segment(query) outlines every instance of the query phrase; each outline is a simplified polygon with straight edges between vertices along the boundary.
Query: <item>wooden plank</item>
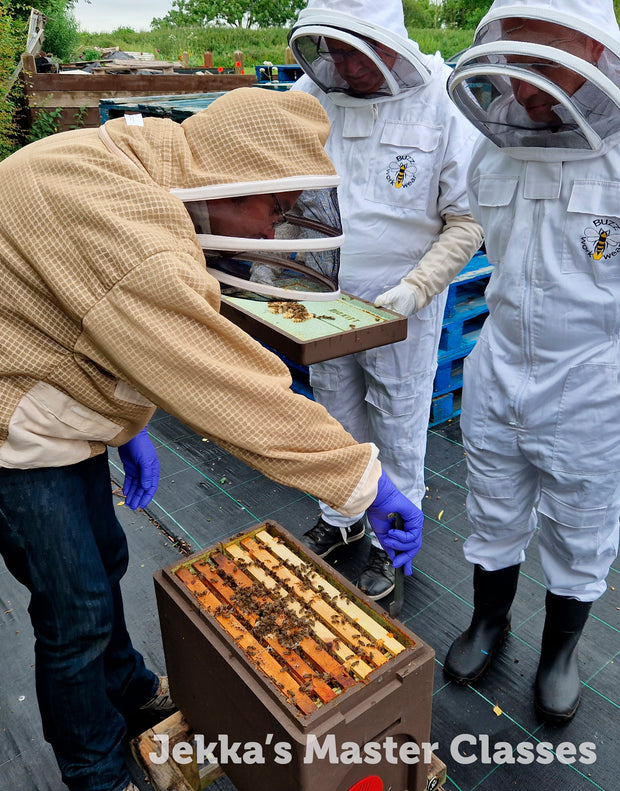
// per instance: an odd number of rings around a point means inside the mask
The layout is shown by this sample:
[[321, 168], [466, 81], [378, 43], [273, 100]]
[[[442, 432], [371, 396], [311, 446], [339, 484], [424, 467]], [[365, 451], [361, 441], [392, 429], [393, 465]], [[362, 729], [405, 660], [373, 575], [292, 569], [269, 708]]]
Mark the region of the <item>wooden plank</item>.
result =
[[134, 68], [180, 68], [184, 66], [180, 61], [169, 61], [157, 60], [152, 58], [146, 59], [111, 58], [101, 62], [102, 66], [130, 66]]
[[[281, 586], [261, 567], [252, 561], [251, 555], [239, 546], [234, 544], [230, 544], [224, 549], [236, 559], [243, 559], [246, 563], [245, 569], [253, 576], [260, 581], [271, 591], [275, 592], [285, 601], [285, 605], [290, 608], [301, 617], [308, 617], [300, 603]], [[349, 646], [343, 646], [334, 633], [319, 620], [315, 620], [313, 628], [317, 637], [330, 648], [340, 660], [345, 669], [356, 676], [363, 681], [373, 669], [364, 662], [351, 656], [351, 650]]]
[[[336, 693], [321, 679], [317, 679], [312, 669], [291, 649], [284, 647], [274, 636], [266, 636], [263, 638], [267, 643], [289, 668], [294, 678], [303, 686], [310, 684], [324, 703], [336, 697]], [[198, 572], [229, 605], [236, 608], [239, 613], [245, 618], [252, 627], [259, 621], [259, 615], [239, 606], [235, 599], [235, 590], [225, 583], [213, 568], [206, 563], [200, 562], [192, 565]], [[274, 600], [268, 600], [271, 604]], [[282, 622], [282, 616], [278, 619]]]
[[387, 657], [368, 643], [364, 641], [358, 629], [354, 626], [324, 600], [317, 591], [311, 588], [296, 576], [268, 551], [261, 548], [254, 539], [249, 538], [240, 542], [253, 556], [273, 572], [279, 580], [292, 589], [299, 598], [304, 602], [327, 624], [336, 631], [340, 638], [348, 643], [354, 652], [359, 655], [359, 649], [370, 660], [375, 667], [379, 667], [387, 661]]
[[[180, 711], [149, 729], [155, 735], [167, 734], [169, 738], [169, 751], [179, 742], [191, 742], [192, 738], [188, 739], [188, 733], [191, 733], [191, 728], [184, 718]], [[195, 750], [192, 754], [192, 762], [179, 764], [175, 762], [179, 770], [184, 777], [190, 787], [197, 790], [201, 788], [198, 765]]]
[[316, 572], [301, 558], [286, 546], [283, 542], [279, 541], [267, 531], [264, 530], [256, 534], [256, 538], [268, 546], [274, 554], [296, 566], [304, 566], [308, 569], [306, 576], [314, 586], [321, 589], [331, 598], [336, 597], [335, 602], [336, 606], [375, 639], [382, 641], [385, 648], [395, 655], [403, 651], [406, 647], [395, 639], [392, 634], [357, 605], [345, 596], [341, 595], [340, 591], [327, 580]]
[[117, 61], [112, 65], [107, 63], [95, 66], [93, 68], [92, 74], [96, 75], [119, 72], [121, 71], [133, 73], [137, 73], [139, 70], [146, 69], [150, 71], [158, 70], [162, 74], [170, 74], [174, 73], [174, 67], [170, 64], [161, 64], [157, 66], [150, 65], [138, 62], [134, 62], [127, 60]]
[[136, 74], [114, 75], [64, 74], [60, 73], [38, 73], [33, 75], [27, 81], [32, 90], [48, 93], [56, 91], [88, 91], [93, 90], [110, 92], [115, 90], [118, 96], [128, 95], [145, 95], [149, 92], [156, 94], [201, 93], [221, 90], [226, 91], [234, 88], [256, 84], [256, 76], [249, 74], [245, 75], [227, 74], [170, 74], [140, 75]]
[[[344, 689], [354, 685], [354, 681], [334, 659], [330, 654], [326, 651], [311, 637], [305, 637], [300, 644], [300, 649], [325, 673], [329, 674], [334, 681]], [[222, 569], [234, 577], [235, 581], [238, 585], [248, 587], [254, 584], [238, 567], [234, 562], [224, 555], [216, 554], [211, 557]]]
[[161, 745], [153, 739], [153, 731], [148, 731], [131, 741], [131, 750], [137, 762], [141, 765], [155, 789], [165, 789], [165, 791], [200, 791], [200, 780], [196, 785], [192, 785], [181, 771], [181, 766], [171, 758], [163, 764], [158, 764], [151, 761], [149, 757], [150, 753], [160, 754]]
[[292, 698], [296, 705], [304, 714], [308, 714], [316, 710], [316, 706], [306, 694], [300, 691], [299, 685], [285, 669], [255, 639], [241, 624], [233, 615], [219, 612], [222, 604], [190, 570], [184, 567], [176, 570], [176, 576], [180, 579], [199, 601], [218, 621], [229, 636], [238, 643], [248, 657], [287, 697]]
[[36, 66], [34, 54], [27, 52], [21, 54], [21, 61], [22, 69], [25, 74], [36, 74]]
[[130, 746], [135, 759], [148, 776], [155, 791], [200, 791], [225, 774], [218, 762], [206, 763], [198, 767], [195, 751], [191, 755], [191, 763], [178, 764], [171, 756], [165, 764], [154, 765], [149, 758], [149, 752], [160, 753], [160, 744], [152, 739], [156, 735], [168, 735], [170, 752], [178, 742], [192, 743], [194, 739], [194, 731], [180, 712], [176, 712], [160, 723], [132, 740]]
[[58, 107], [63, 109], [61, 131], [71, 128], [76, 122], [72, 112], [84, 108], [88, 111], [80, 120], [80, 126], [87, 128], [98, 127], [101, 123], [98, 103], [103, 99], [126, 98], [129, 103], [132, 97], [193, 94], [218, 92], [256, 84], [256, 75], [213, 74], [194, 75], [172, 74], [139, 75], [135, 74], [109, 75], [67, 74], [60, 73], [22, 74], [21, 79], [32, 124], [38, 108], [50, 111]]
[[428, 767], [427, 774], [427, 788], [433, 790], [442, 791], [442, 787], [445, 783], [447, 779], [447, 769], [445, 764], [433, 753], [431, 756], [431, 761]]

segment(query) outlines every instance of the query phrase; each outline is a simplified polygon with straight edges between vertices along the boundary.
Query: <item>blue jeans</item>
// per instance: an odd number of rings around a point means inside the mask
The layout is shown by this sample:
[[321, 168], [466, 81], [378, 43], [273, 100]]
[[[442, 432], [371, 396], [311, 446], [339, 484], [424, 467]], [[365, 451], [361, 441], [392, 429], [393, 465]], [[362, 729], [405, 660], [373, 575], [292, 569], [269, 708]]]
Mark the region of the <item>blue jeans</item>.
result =
[[10, 572], [31, 592], [29, 611], [35, 635], [36, 687], [45, 738], [52, 746], [64, 780], [71, 791], [121, 791], [130, 781], [124, 758], [125, 714], [136, 710], [157, 692], [158, 678], [146, 668], [142, 657], [133, 647], [126, 628], [119, 583], [128, 566], [127, 540], [114, 512], [106, 453], [71, 466], [24, 470], [0, 468], [0, 551]]

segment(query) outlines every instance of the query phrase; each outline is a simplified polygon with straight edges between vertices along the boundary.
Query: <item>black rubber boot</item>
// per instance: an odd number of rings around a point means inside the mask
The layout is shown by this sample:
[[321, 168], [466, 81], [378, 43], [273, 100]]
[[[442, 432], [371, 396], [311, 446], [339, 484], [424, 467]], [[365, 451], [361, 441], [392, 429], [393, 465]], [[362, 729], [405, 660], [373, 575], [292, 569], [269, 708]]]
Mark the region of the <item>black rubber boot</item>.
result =
[[582, 602], [572, 598], [562, 597], [547, 591], [546, 600], [546, 616], [542, 640], [541, 653], [535, 684], [535, 705], [538, 712], [544, 719], [561, 722], [570, 720], [578, 708], [582, 687], [580, 682], [578, 668], [577, 645], [591, 609], [591, 602]]
[[453, 680], [461, 684], [467, 684], [480, 678], [491, 663], [494, 653], [504, 640], [510, 629], [510, 608], [516, 592], [520, 565], [516, 565], [489, 573], [477, 564], [474, 570], [474, 613], [469, 628], [454, 641], [449, 650], [444, 665], [444, 671]]

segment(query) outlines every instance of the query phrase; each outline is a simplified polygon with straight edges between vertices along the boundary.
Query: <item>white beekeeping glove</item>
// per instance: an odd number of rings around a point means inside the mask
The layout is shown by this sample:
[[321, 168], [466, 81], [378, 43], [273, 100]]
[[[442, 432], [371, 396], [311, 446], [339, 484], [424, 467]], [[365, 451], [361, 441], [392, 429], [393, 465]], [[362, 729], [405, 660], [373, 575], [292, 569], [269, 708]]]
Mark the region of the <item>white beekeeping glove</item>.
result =
[[375, 301], [375, 306], [387, 308], [407, 317], [417, 313], [417, 299], [415, 294], [412, 290], [406, 283], [401, 281], [398, 285], [377, 297]]

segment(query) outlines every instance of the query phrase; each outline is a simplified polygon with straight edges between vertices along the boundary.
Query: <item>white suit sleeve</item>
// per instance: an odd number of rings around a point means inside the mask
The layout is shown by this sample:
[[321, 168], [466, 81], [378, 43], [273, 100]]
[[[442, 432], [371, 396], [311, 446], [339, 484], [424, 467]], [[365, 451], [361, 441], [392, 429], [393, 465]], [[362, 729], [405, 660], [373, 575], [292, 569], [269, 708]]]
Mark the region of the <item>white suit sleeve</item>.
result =
[[483, 236], [482, 227], [468, 214], [466, 215], [446, 215], [444, 228], [438, 238], [422, 258], [417, 267], [409, 272], [400, 282], [411, 288], [416, 300], [416, 311], [429, 304], [434, 296], [442, 292], [479, 249]]

